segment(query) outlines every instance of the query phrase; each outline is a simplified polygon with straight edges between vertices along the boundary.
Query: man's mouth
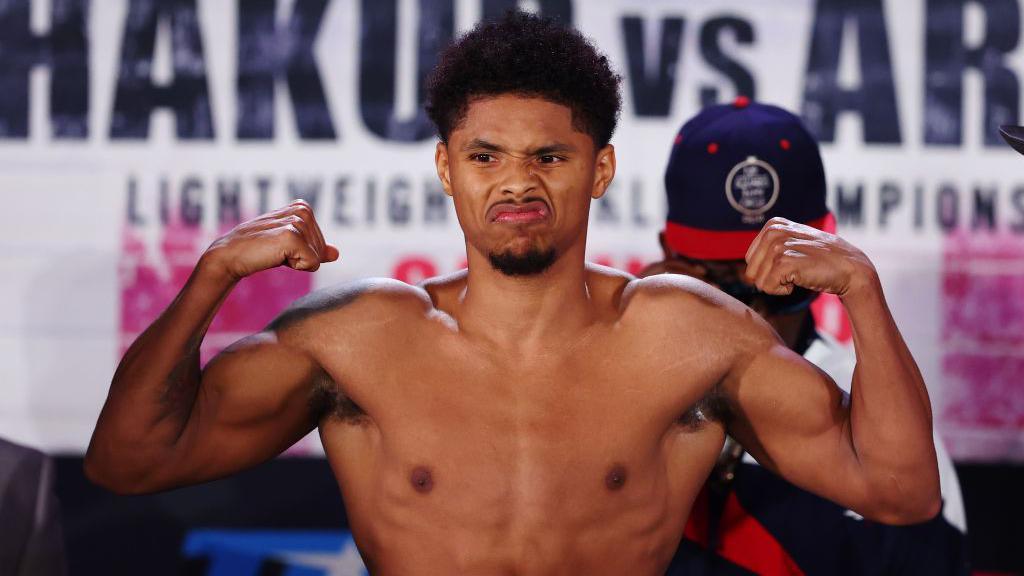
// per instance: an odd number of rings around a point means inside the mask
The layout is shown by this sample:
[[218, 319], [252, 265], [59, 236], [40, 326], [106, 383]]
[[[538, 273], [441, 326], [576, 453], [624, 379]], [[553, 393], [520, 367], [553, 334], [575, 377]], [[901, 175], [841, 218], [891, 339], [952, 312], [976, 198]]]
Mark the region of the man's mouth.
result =
[[489, 222], [519, 224], [525, 224], [539, 222], [547, 219], [550, 213], [549, 209], [546, 203], [540, 200], [536, 200], [520, 204], [504, 203], [495, 205], [488, 210], [487, 217]]

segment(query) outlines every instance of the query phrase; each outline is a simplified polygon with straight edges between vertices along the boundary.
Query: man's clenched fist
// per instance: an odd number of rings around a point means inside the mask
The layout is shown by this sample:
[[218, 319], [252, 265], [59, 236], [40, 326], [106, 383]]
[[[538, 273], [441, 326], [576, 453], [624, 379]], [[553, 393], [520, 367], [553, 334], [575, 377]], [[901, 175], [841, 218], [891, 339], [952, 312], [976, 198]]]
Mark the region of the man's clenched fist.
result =
[[790, 294], [796, 285], [817, 292], [824, 292], [844, 296], [868, 286], [877, 285], [877, 273], [865, 254], [838, 236], [782, 218], [773, 218], [767, 222], [750, 246], [745, 257], [747, 264], [745, 274], [747, 279], [763, 292], [775, 295]]
[[228, 276], [234, 281], [263, 270], [286, 264], [295, 270], [316, 271], [321, 263], [336, 261], [340, 251], [333, 245], [326, 243], [309, 204], [302, 200], [296, 200], [287, 206], [238, 225], [225, 235], [214, 241], [201, 258], [200, 265], [214, 268]]

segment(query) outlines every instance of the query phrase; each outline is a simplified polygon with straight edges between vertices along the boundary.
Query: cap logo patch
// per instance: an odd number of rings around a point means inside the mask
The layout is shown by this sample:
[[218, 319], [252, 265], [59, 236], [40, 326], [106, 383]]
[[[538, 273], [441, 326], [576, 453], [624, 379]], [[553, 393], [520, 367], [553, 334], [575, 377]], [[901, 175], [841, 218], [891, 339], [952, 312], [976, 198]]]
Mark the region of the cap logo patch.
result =
[[762, 224], [765, 220], [765, 213], [769, 211], [776, 202], [779, 194], [779, 178], [777, 172], [770, 164], [755, 157], [752, 155], [732, 168], [726, 180], [725, 187], [726, 196], [731, 206], [742, 215], [742, 221], [746, 224]]

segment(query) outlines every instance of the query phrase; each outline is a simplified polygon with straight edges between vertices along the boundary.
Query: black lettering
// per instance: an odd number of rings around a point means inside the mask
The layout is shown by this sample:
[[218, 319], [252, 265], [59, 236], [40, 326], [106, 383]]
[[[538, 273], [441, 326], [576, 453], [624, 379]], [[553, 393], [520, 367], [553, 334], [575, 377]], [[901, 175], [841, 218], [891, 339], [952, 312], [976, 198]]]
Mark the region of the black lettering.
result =
[[1012, 198], [1012, 204], [1017, 213], [1018, 217], [1016, 221], [1011, 224], [1010, 228], [1015, 233], [1024, 234], [1024, 186], [1020, 186], [1013, 191]]
[[991, 231], [995, 230], [997, 224], [996, 211], [996, 195], [997, 191], [994, 189], [985, 189], [979, 186], [974, 188], [973, 201], [974, 206], [971, 225], [973, 230], [977, 231], [983, 228]]
[[936, 210], [937, 208], [937, 217], [940, 227], [944, 232], [949, 233], [953, 231], [956, 227], [959, 219], [959, 195], [957, 190], [954, 185], [946, 183], [940, 186], [937, 197]]
[[170, 199], [171, 195], [170, 190], [170, 183], [166, 176], [160, 178], [159, 187], [159, 219], [161, 224], [165, 227], [170, 224]]
[[377, 197], [376, 179], [370, 178], [366, 184], [366, 194], [365, 217], [366, 222], [369, 224], [375, 223], [376, 219]]
[[218, 215], [218, 220], [221, 225], [234, 225], [238, 223], [242, 220], [241, 200], [241, 182], [236, 179], [221, 179], [217, 181]]
[[138, 212], [138, 184], [135, 175], [130, 175], [128, 179], [128, 196], [126, 206], [126, 210], [127, 222], [133, 226], [141, 226], [146, 222]]
[[397, 75], [396, 62], [397, 38], [397, 0], [362, 0], [362, 21], [360, 37], [360, 78], [359, 87], [360, 111], [366, 127], [379, 137], [393, 141], [410, 142], [422, 141], [434, 135], [434, 126], [427, 117], [424, 109], [426, 77], [435, 66], [439, 51], [452, 40], [454, 32], [454, 9], [452, 0], [419, 0], [420, 15], [418, 39], [416, 83], [418, 105], [413, 118], [402, 120], [395, 116]]
[[388, 212], [389, 220], [392, 224], [401, 225], [408, 225], [411, 219], [410, 184], [405, 178], [399, 177], [392, 180], [388, 189]]
[[36, 65], [50, 68], [49, 91], [49, 112], [53, 138], [68, 139], [85, 139], [88, 135], [89, 87], [89, 49], [87, 25], [88, 0], [52, 0], [50, 30], [48, 34], [34, 34], [30, 26], [31, 4], [30, 0], [10, 0], [0, 3], [0, 87], [0, 138], [27, 138], [29, 130], [30, 72]]
[[[809, 128], [821, 142], [834, 142], [837, 114], [847, 111], [857, 113], [861, 119], [865, 143], [897, 144], [902, 142], [885, 18], [881, 0], [817, 0], [804, 93], [803, 116]], [[856, 22], [861, 84], [855, 89], [840, 88], [838, 76], [844, 25], [849, 19]]]
[[863, 208], [864, 204], [863, 185], [859, 183], [848, 189], [844, 184], [840, 183], [835, 186], [835, 195], [836, 217], [838, 225], [849, 225], [860, 227], [863, 223]]
[[292, 200], [305, 200], [310, 206], [315, 213], [317, 207], [321, 188], [322, 188], [322, 180], [318, 178], [313, 178], [305, 180], [288, 180], [287, 187], [289, 195]]
[[349, 179], [345, 177], [340, 177], [335, 181], [334, 192], [334, 202], [333, 219], [335, 223], [341, 226], [350, 226], [352, 222], [345, 210], [348, 200], [348, 196], [347, 192], [349, 183]]
[[635, 114], [640, 117], [670, 117], [684, 27], [684, 19], [675, 17], [661, 19], [659, 60], [651, 66], [647, 65], [645, 53], [644, 23], [642, 18], [631, 16], [622, 18], [622, 29], [627, 60], [628, 80]]
[[902, 189], [897, 183], [891, 182], [885, 182], [881, 186], [880, 193], [879, 226], [884, 230], [888, 225], [889, 217], [891, 212], [902, 203]]
[[336, 138], [336, 132], [326, 98], [313, 48], [319, 31], [328, 0], [296, 0], [287, 23], [278, 24], [275, 17], [277, 0], [238, 0], [238, 53], [236, 131], [238, 138], [245, 140], [271, 140], [275, 134], [275, 85], [282, 82], [289, 91], [297, 133], [302, 140], [331, 140]]
[[[712, 18], [702, 26], [700, 36], [700, 45], [702, 56], [709, 66], [720, 72], [733, 83], [736, 94], [746, 96], [755, 101], [757, 96], [754, 78], [750, 71], [724, 51], [721, 44], [723, 32], [729, 31], [737, 44], [751, 45], [756, 41], [753, 27], [749, 21], [738, 17], [729, 16]], [[712, 105], [720, 101], [718, 88], [708, 86], [701, 89], [700, 95], [703, 107]]]
[[258, 211], [261, 214], [267, 213], [270, 209], [270, 187], [272, 182], [270, 177], [256, 177], [255, 183], [258, 193], [259, 202], [258, 203], [259, 208]]
[[917, 184], [914, 189], [914, 216], [913, 220], [915, 229], [920, 230], [924, 227], [924, 188], [922, 184]]
[[633, 179], [630, 192], [632, 221], [635, 227], [640, 228], [647, 227], [649, 219], [643, 210], [643, 202], [644, 194], [643, 181], [638, 178]]
[[[214, 139], [214, 127], [208, 91], [202, 40], [195, 0], [131, 0], [126, 18], [109, 136], [115, 139], [144, 139], [148, 138], [151, 113], [157, 108], [168, 108], [175, 113], [177, 137], [181, 139]], [[174, 79], [167, 85], [159, 86], [152, 81], [153, 59], [159, 20], [166, 20], [169, 26]]]
[[[1018, 124], [1020, 88], [1017, 76], [1006, 60], [1007, 56], [1016, 50], [1019, 44], [1021, 15], [1018, 0], [928, 0], [926, 7], [925, 117], [925, 143], [935, 145], [959, 145], [963, 142], [962, 125], [963, 74], [968, 67], [977, 69], [984, 77], [984, 143], [988, 146], [1003, 146], [997, 127], [1004, 124]], [[964, 45], [964, 7], [969, 2], [985, 10], [985, 38], [978, 47], [969, 48]]]
[[180, 203], [180, 215], [183, 225], [190, 227], [197, 227], [201, 224], [203, 211], [202, 200], [203, 183], [198, 177], [188, 177], [182, 183]]
[[430, 224], [443, 224], [447, 221], [449, 205], [448, 198], [441, 183], [435, 178], [424, 181], [425, 210], [424, 215], [424, 222]]
[[620, 216], [612, 198], [614, 192], [618, 187], [614, 182], [602, 197], [597, 200], [597, 207], [596, 218], [598, 222], [616, 224], [620, 222]]

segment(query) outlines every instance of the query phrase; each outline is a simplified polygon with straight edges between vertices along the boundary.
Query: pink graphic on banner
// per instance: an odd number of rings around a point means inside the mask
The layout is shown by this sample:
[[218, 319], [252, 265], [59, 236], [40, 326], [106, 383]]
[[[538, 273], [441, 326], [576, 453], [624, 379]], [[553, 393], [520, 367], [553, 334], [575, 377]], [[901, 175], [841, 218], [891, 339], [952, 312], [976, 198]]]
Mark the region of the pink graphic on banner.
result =
[[954, 457], [986, 460], [1019, 457], [1024, 453], [1024, 340], [1024, 240], [1010, 235], [971, 235], [960, 233], [950, 237], [945, 245], [942, 287], [942, 313], [943, 369], [947, 384], [946, 398], [939, 414]]
[[[200, 255], [212, 239], [199, 228], [173, 223], [160, 230], [155, 248], [147, 249], [143, 231], [127, 225], [123, 234], [120, 273], [121, 312], [120, 331], [122, 352], [170, 303], [188, 279]], [[312, 274], [279, 267], [250, 276], [238, 283], [215, 317], [202, 346], [201, 353], [204, 362], [231, 343], [244, 336], [260, 330], [293, 300], [309, 292], [312, 287]]]

